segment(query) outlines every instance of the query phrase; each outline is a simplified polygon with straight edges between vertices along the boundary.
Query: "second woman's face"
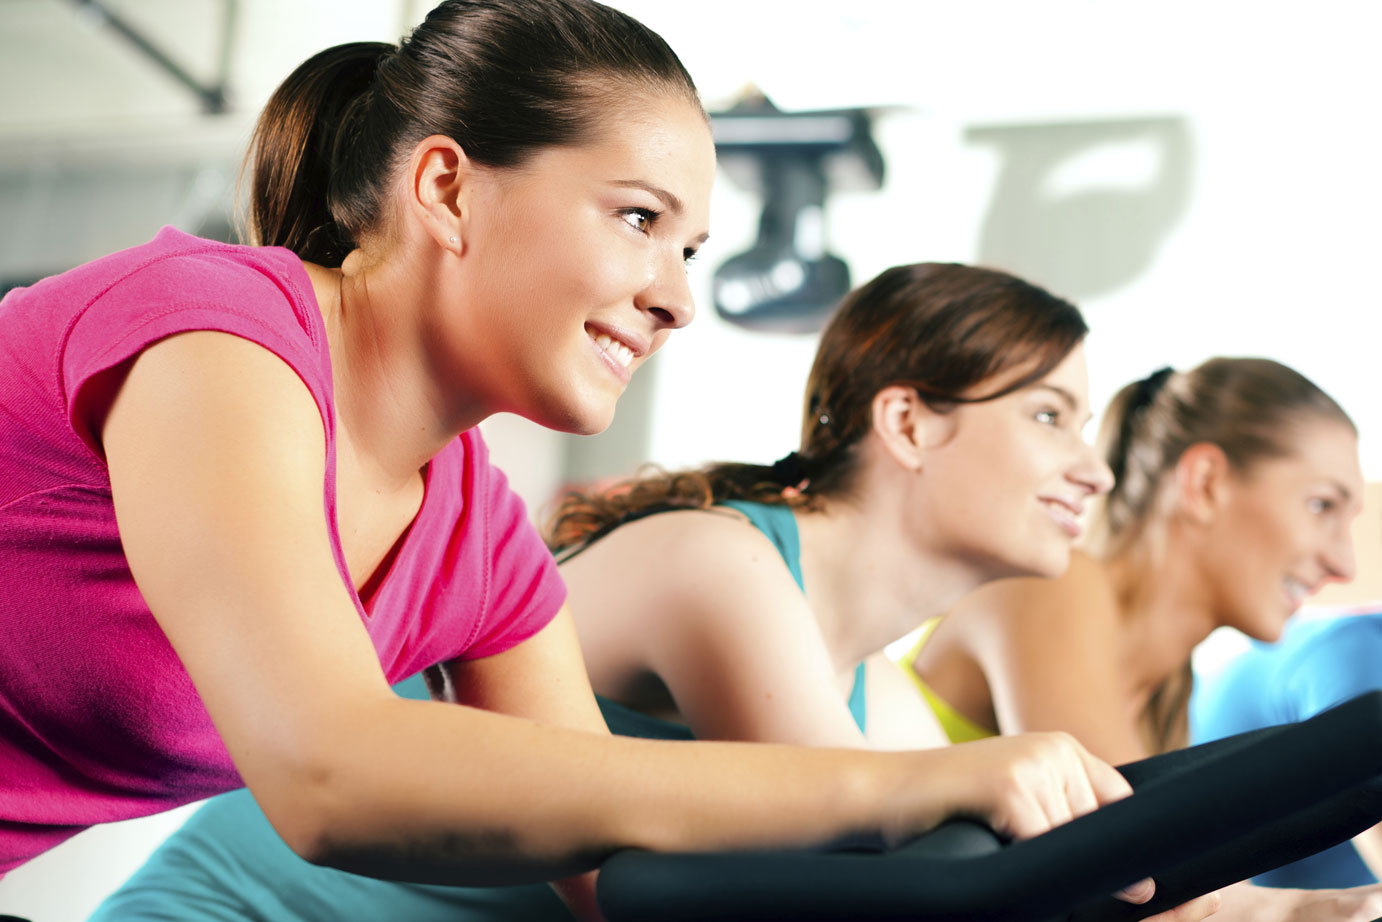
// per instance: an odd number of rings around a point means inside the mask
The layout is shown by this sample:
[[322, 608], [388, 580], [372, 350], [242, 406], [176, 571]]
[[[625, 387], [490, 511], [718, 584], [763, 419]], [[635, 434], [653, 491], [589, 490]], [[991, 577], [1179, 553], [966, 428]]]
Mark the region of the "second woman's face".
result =
[[1081, 521], [1088, 500], [1111, 489], [1112, 474], [1082, 433], [1089, 417], [1087, 364], [1082, 346], [1076, 346], [1056, 368], [1039, 381], [999, 398], [954, 409], [954, 434], [929, 456], [923, 470], [934, 488], [927, 529], [939, 529], [954, 555], [968, 561], [984, 579], [1012, 576], [1058, 576], [1068, 567], [1070, 550], [1084, 528]]
[[1288, 618], [1312, 594], [1328, 582], [1352, 579], [1355, 568], [1350, 524], [1361, 510], [1363, 486], [1356, 435], [1351, 427], [1334, 420], [1316, 418], [1288, 429], [1289, 455], [1258, 460], [1240, 473], [1230, 473], [1207, 537], [1208, 550], [1203, 556], [1205, 579], [1218, 620], [1258, 640], [1278, 640]]
[[[583, 145], [544, 149], [517, 170], [496, 171], [470, 200], [465, 318], [447, 321], [447, 335], [458, 338], [448, 353], [465, 355], [472, 367], [461, 370], [464, 384], [491, 408], [515, 412], [550, 428], [585, 433], [600, 431], [610, 423], [617, 400], [633, 375], [674, 329], [691, 321], [694, 309], [685, 266], [707, 237], [709, 201], [715, 166], [714, 147], [705, 118], [697, 106], [681, 98], [656, 96], [614, 105], [600, 115], [600, 132]], [[477, 355], [473, 343], [485, 344]]]

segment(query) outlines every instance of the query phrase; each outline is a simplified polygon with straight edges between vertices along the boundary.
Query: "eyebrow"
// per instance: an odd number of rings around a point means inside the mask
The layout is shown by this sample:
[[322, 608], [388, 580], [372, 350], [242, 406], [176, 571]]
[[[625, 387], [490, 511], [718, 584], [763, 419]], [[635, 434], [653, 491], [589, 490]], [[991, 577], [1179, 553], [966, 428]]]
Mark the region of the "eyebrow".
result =
[[1036, 382], [1028, 387], [1033, 390], [1044, 390], [1052, 392], [1064, 401], [1072, 412], [1077, 409], [1080, 405], [1079, 401], [1072, 392], [1060, 386], [1042, 382]]
[[1344, 501], [1349, 503], [1353, 497], [1352, 492], [1345, 486], [1337, 480], [1329, 479], [1328, 484], [1338, 491]]
[[[657, 197], [665, 206], [670, 213], [677, 216], [683, 215], [685, 209], [682, 200], [672, 192], [642, 180], [614, 180], [613, 185], [624, 188], [634, 188], [643, 190]], [[704, 232], [695, 239], [698, 244], [702, 244], [708, 240], [710, 236], [708, 232]]]
[[678, 215], [683, 214], [684, 206], [680, 198], [673, 193], [669, 191], [641, 180], [615, 180], [614, 185], [627, 188], [637, 188], [648, 192], [661, 200], [671, 213]]
[[[1078, 411], [1081, 405], [1074, 393], [1061, 386], [1039, 381], [1028, 386], [1028, 390], [1044, 390], [1053, 393], [1065, 403], [1072, 414]], [[1081, 425], [1086, 425], [1092, 417], [1092, 413], [1086, 413]]]

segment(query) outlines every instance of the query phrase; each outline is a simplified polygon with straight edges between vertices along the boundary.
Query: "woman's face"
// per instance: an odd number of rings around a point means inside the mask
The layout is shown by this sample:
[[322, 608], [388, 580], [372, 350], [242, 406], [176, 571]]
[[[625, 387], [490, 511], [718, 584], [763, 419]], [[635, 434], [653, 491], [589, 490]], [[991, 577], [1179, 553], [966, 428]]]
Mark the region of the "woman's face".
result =
[[1078, 346], [1045, 378], [998, 399], [958, 407], [953, 412], [953, 435], [930, 453], [921, 473], [931, 479], [926, 489], [932, 496], [929, 527], [935, 527], [956, 555], [972, 564], [984, 580], [1012, 576], [1059, 576], [1068, 566], [1071, 547], [1082, 532], [1081, 518], [1088, 500], [1111, 488], [1112, 473], [1082, 435], [1089, 416], [1087, 367], [1083, 347]]
[[1240, 473], [1231, 473], [1208, 534], [1210, 553], [1204, 555], [1205, 575], [1219, 621], [1259, 640], [1278, 640], [1287, 619], [1314, 592], [1330, 581], [1348, 581], [1355, 571], [1350, 525], [1361, 510], [1363, 487], [1356, 436], [1350, 427], [1335, 420], [1317, 419], [1298, 424], [1290, 430], [1291, 455], [1257, 460]]
[[605, 429], [632, 374], [663, 344], [671, 330], [689, 323], [694, 311], [685, 265], [707, 237], [709, 200], [715, 165], [713, 141], [702, 112], [682, 98], [654, 96], [611, 108], [600, 115], [601, 131], [587, 144], [545, 149], [516, 170], [489, 171], [468, 202], [463, 317], [450, 316], [442, 325], [446, 354], [465, 356], [466, 367], [458, 370], [463, 386], [492, 411], [509, 410], [551, 428], [588, 434]]

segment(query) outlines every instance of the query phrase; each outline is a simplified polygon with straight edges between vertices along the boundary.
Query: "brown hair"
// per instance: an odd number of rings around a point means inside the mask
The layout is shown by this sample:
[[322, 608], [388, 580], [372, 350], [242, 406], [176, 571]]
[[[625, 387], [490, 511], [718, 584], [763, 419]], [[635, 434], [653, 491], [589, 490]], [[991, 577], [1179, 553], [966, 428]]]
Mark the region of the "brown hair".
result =
[[694, 84], [672, 49], [656, 34], [632, 18], [592, 0], [444, 0], [399, 46], [374, 42], [347, 43], [322, 51], [299, 66], [272, 95], [256, 126], [247, 163], [252, 173], [247, 236], [253, 244], [284, 246], [306, 260], [335, 268], [366, 234], [381, 225], [384, 190], [392, 174], [414, 145], [434, 133], [453, 138], [474, 162], [493, 167], [517, 167], [540, 149], [581, 143], [595, 134], [601, 103], [632, 87], [684, 97], [700, 107]]
[[[774, 464], [715, 463], [694, 471], [649, 474], [597, 493], [568, 495], [560, 504], [549, 527], [549, 542], [557, 551], [588, 543], [629, 520], [668, 509], [708, 507], [729, 498], [816, 508], [822, 498], [845, 495], [851, 489], [857, 469], [856, 447], [872, 427], [872, 400], [879, 391], [894, 384], [912, 387], [929, 406], [942, 411], [1003, 396], [1042, 378], [1055, 368], [1086, 335], [1087, 327], [1076, 307], [1036, 286], [999, 271], [953, 264], [923, 263], [890, 268], [846, 296], [824, 330], [807, 383], [800, 448]], [[977, 395], [974, 389], [1001, 379], [1004, 383]]]
[[[1294, 424], [1313, 419], [1333, 420], [1354, 429], [1354, 423], [1336, 401], [1298, 371], [1266, 358], [1219, 358], [1208, 360], [1188, 372], [1175, 372], [1168, 367], [1122, 388], [1112, 399], [1101, 422], [1097, 445], [1115, 476], [1113, 490], [1095, 504], [1090, 533], [1093, 551], [1105, 557], [1125, 551], [1142, 535], [1153, 513], [1163, 483], [1188, 448], [1198, 443], [1212, 443], [1221, 449], [1235, 470], [1244, 471], [1257, 461], [1291, 454]], [[1141, 733], [1153, 752], [1184, 747], [1188, 736], [1188, 704], [1193, 682], [1189, 663], [1155, 689], [1141, 717]]]

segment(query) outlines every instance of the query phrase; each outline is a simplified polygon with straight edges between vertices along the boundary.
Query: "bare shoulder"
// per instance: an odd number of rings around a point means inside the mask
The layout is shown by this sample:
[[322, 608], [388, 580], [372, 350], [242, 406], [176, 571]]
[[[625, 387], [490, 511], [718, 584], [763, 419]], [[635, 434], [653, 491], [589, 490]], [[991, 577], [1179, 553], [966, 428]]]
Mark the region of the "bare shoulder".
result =
[[1072, 554], [1069, 569], [1057, 578], [1013, 578], [995, 581], [967, 596], [953, 611], [962, 612], [968, 617], [1004, 620], [1013, 619], [1027, 619], [1036, 614], [1058, 618], [1063, 613], [1080, 612], [1090, 608], [1110, 610], [1116, 600], [1109, 579], [1100, 563], [1085, 553], [1078, 551]]
[[810, 616], [801, 593], [772, 542], [741, 515], [728, 509], [661, 512], [623, 525], [561, 565], [584, 651], [598, 690], [603, 690], [605, 676], [617, 685], [636, 672], [652, 668], [686, 643], [741, 643], [744, 635], [779, 620]]
[[679, 510], [659, 513], [624, 524], [561, 565], [569, 580], [622, 572], [625, 578], [648, 576], [663, 585], [714, 582], [733, 575], [742, 575], [762, 569], [787, 572], [773, 543], [745, 517], [734, 510], [717, 508], [704, 510]]

